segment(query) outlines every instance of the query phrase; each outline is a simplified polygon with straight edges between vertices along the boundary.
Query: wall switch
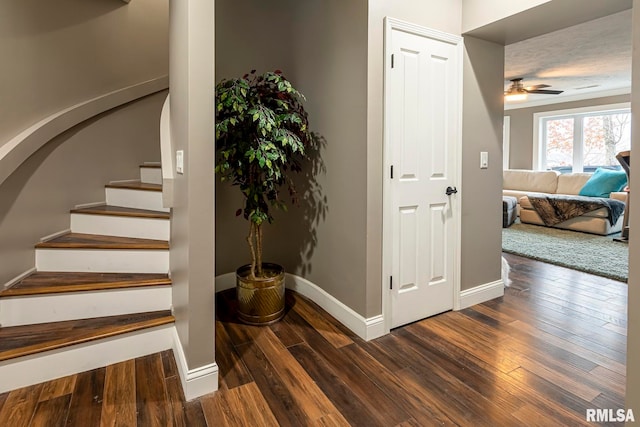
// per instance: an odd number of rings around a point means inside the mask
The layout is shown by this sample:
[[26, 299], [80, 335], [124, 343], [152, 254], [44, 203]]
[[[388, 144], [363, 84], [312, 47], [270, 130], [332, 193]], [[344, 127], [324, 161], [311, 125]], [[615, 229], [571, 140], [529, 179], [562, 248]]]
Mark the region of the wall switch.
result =
[[183, 150], [177, 150], [176, 153], [176, 172], [180, 174], [184, 174], [184, 154]]
[[487, 169], [488, 167], [488, 152], [481, 152], [480, 155], [480, 168], [483, 169]]

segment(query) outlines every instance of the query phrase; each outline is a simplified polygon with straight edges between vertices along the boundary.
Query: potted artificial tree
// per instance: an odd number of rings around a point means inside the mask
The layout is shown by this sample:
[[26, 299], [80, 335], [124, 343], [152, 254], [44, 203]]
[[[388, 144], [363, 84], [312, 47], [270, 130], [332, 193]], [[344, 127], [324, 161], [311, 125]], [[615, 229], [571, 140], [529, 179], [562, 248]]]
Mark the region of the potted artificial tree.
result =
[[263, 262], [263, 225], [274, 221], [270, 209], [275, 208], [286, 210], [286, 205], [281, 196], [281, 188], [288, 187], [289, 196], [296, 197], [291, 174], [300, 171], [305, 155], [305, 147], [311, 142], [313, 137], [309, 130], [307, 115], [301, 102], [305, 99], [278, 70], [258, 76], [254, 70], [241, 78], [221, 81], [216, 87], [216, 144], [217, 158], [216, 171], [223, 181], [229, 181], [238, 187], [244, 197], [244, 207], [235, 212], [237, 216], [242, 214], [249, 224], [247, 240], [252, 262], [236, 270], [238, 305], [238, 314], [241, 321], [251, 324], [268, 324], [279, 320], [284, 314], [284, 268], [276, 264]]

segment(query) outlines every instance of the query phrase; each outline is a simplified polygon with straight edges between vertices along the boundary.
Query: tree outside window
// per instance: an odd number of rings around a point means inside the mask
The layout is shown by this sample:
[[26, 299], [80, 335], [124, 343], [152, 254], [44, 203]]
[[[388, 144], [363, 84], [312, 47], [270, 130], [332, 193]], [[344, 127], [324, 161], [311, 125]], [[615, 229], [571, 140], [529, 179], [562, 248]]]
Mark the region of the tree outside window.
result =
[[602, 167], [619, 169], [620, 165], [615, 157], [618, 152], [630, 149], [630, 113], [627, 109], [608, 112], [598, 112], [572, 115], [560, 117], [547, 117], [542, 119], [543, 131], [542, 139], [544, 156], [541, 166], [545, 169], [557, 170], [562, 173], [573, 172], [592, 172], [598, 167]]

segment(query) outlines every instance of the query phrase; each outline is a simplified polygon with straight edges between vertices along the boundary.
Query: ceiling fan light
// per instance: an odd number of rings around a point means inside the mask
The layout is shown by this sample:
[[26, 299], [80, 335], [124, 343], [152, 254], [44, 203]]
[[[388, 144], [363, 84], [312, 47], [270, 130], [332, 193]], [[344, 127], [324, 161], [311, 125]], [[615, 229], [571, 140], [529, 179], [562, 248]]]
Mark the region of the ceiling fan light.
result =
[[529, 95], [525, 92], [516, 92], [514, 93], [507, 93], [505, 96], [505, 101], [513, 102], [518, 101], [523, 101], [527, 99], [527, 95]]

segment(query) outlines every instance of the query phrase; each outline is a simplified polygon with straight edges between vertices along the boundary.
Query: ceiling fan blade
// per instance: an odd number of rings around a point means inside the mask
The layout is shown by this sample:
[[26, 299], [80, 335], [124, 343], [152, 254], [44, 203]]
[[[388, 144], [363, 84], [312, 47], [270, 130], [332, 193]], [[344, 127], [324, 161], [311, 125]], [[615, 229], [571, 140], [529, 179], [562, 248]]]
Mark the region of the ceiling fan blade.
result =
[[529, 93], [540, 94], [553, 94], [555, 95], [563, 93], [565, 91], [559, 90], [551, 90], [538, 89], [534, 90], [525, 90]]
[[546, 84], [537, 84], [539, 85], [534, 85], [525, 87], [525, 89], [529, 91], [534, 90], [546, 88], [551, 87], [550, 85]]

